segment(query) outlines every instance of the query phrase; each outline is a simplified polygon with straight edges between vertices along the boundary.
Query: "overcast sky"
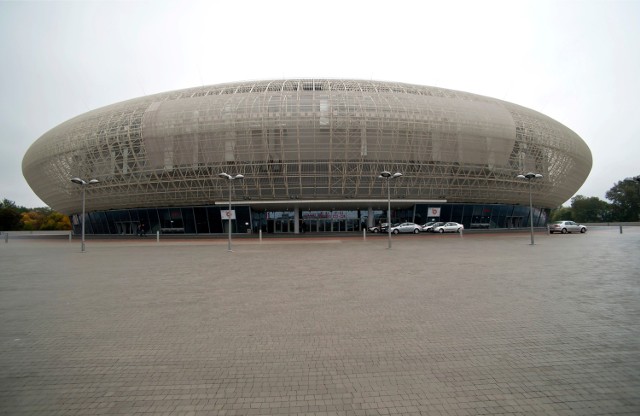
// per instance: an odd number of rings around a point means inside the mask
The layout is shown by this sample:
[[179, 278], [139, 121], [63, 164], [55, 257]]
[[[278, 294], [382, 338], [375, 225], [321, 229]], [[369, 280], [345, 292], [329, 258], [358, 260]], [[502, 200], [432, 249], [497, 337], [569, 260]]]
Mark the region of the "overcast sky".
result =
[[28, 147], [46, 131], [75, 116], [109, 104], [149, 94], [197, 86], [247, 80], [302, 77], [371, 79], [428, 85], [476, 93], [516, 103], [544, 113], [571, 128], [586, 141], [593, 154], [593, 169], [578, 194], [602, 198], [617, 181], [640, 173], [640, 0], [494, 1], [329, 1], [122, 1], [88, 2], [0, 2], [0, 197], [28, 207], [46, 206], [31, 190], [22, 175], [21, 161]]

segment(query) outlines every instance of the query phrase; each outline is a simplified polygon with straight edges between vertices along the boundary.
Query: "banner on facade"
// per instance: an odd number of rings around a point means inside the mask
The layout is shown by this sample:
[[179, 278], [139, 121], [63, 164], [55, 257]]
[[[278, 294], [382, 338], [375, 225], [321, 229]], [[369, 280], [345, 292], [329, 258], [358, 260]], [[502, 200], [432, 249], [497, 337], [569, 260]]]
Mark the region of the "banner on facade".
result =
[[428, 217], [440, 217], [440, 212], [441, 208], [439, 207], [429, 207], [429, 212]]
[[221, 210], [221, 216], [222, 220], [227, 220], [232, 219], [230, 220], [235, 220], [236, 218], [235, 210]]

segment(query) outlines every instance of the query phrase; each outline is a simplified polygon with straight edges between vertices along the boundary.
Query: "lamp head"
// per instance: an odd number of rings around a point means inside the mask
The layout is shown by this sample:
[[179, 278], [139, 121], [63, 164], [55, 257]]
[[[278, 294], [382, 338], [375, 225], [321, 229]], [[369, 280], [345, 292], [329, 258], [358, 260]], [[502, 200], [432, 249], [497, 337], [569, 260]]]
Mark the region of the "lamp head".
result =
[[233, 179], [244, 179], [244, 175], [240, 174], [238, 174], [232, 177], [230, 178]]
[[72, 182], [79, 185], [85, 185], [86, 183], [85, 181], [80, 178], [76, 177], [72, 178], [71, 177], [71, 182]]
[[231, 179], [230, 175], [224, 172], [222, 172], [218, 174], [219, 177], [225, 179]]
[[530, 180], [535, 178], [538, 179], [543, 177], [543, 175], [537, 173], [529, 172], [525, 174], [523, 174], [517, 175], [517, 178], [522, 179], [528, 179]]
[[403, 174], [399, 172], [393, 173], [392, 175], [392, 173], [388, 171], [384, 171], [380, 173], [379, 178], [392, 179], [394, 179], [402, 176]]
[[89, 184], [95, 184], [100, 182], [100, 181], [94, 178], [95, 179], [91, 179], [88, 183]]

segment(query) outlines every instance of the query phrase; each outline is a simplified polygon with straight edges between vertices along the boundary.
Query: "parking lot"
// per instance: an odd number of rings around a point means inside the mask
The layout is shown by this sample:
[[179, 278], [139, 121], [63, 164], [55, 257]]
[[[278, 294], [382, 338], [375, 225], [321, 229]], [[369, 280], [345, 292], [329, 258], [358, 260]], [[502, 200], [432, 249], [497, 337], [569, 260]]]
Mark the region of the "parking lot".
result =
[[640, 227], [626, 227], [622, 235], [616, 227], [591, 228], [586, 234], [536, 234], [536, 245], [531, 247], [528, 233], [495, 234], [393, 235], [393, 248], [387, 250], [387, 236], [351, 237], [235, 239], [230, 253], [225, 239], [157, 240], [153, 237], [123, 240], [88, 240], [83, 254], [78, 239], [18, 238], [0, 242], [0, 414], [221, 415], [434, 415], [515, 414], [586, 415], [640, 414]]

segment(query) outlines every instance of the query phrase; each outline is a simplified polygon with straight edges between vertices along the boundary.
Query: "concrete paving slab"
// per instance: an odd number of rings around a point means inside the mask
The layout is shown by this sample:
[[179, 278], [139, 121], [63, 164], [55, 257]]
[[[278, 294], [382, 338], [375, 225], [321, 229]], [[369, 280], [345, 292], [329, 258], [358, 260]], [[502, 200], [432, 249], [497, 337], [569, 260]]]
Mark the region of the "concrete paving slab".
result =
[[319, 415], [640, 414], [640, 228], [601, 227], [582, 235], [536, 235], [536, 246], [529, 246], [529, 233], [495, 234], [393, 236], [393, 248], [388, 251], [386, 236], [309, 238], [237, 239], [230, 254], [225, 240], [89, 240], [84, 254], [78, 241], [24, 238], [0, 244], [0, 414], [40, 414], [277, 415], [310, 414]]

